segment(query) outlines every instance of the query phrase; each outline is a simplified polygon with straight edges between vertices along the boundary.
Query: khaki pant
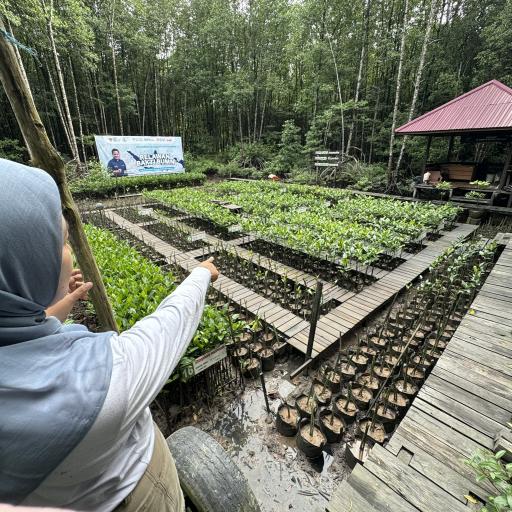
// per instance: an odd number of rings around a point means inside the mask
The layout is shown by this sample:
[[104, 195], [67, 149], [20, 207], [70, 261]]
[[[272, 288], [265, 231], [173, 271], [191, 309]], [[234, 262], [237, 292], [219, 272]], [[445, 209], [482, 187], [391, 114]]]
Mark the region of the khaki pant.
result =
[[166, 442], [160, 430], [155, 423], [155, 439], [154, 448], [151, 460], [144, 474], [134, 489], [121, 503], [115, 510], [121, 512], [185, 512], [184, 498], [179, 483], [176, 467]]

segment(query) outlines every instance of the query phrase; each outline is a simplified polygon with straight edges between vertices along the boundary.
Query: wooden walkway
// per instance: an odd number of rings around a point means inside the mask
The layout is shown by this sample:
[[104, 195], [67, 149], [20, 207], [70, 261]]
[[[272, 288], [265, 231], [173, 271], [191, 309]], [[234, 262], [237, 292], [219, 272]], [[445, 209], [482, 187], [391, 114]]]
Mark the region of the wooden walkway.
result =
[[[312, 353], [312, 359], [316, 357], [363, 323], [376, 311], [388, 303], [395, 294], [401, 291], [416, 278], [426, 271], [434, 259], [455, 241], [468, 236], [475, 230], [476, 226], [461, 224], [451, 231], [443, 233], [440, 239], [434, 242], [427, 242], [427, 247], [415, 255], [405, 254], [406, 261], [393, 271], [379, 271], [379, 279], [358, 293], [348, 291], [331, 283], [326, 283], [324, 301], [334, 298], [342, 304], [319, 318]], [[288, 343], [301, 352], [306, 354], [310, 323], [250, 289], [225, 276], [221, 276], [212, 286], [231, 300], [240, 304], [253, 314], [258, 316], [275, 327], [279, 333], [287, 338]], [[183, 252], [145, 230], [143, 224], [132, 223], [112, 210], [105, 210], [106, 217], [144, 242], [158, 252], [170, 262], [175, 262], [190, 271], [199, 264], [197, 258], [203, 254], [203, 249]], [[261, 256], [261, 266], [300, 282], [305, 281], [307, 286], [314, 287], [317, 278], [301, 271]], [[220, 245], [228, 247], [244, 258], [251, 258], [251, 253], [238, 245], [254, 239], [253, 234], [231, 241], [224, 241], [207, 234], [204, 242], [214, 247]], [[167, 224], [178, 225], [188, 233], [195, 234], [198, 230], [180, 223], [174, 219], [163, 219]], [[162, 219], [157, 213], [158, 220]]]
[[[441, 357], [386, 447], [375, 446], [364, 465], [357, 465], [351, 475], [336, 489], [327, 508], [329, 512], [423, 511], [436, 512], [479, 510], [486, 498], [493, 493], [493, 488], [484, 482], [477, 484], [473, 470], [463, 462], [479, 448], [495, 449], [495, 439], [512, 418], [512, 241], [509, 241], [499, 259]], [[497, 446], [510, 446], [510, 428], [503, 442]], [[466, 495], [477, 499], [478, 505], [468, 501]]]
[[[377, 310], [381, 308], [391, 300], [393, 296], [401, 291], [409, 284], [428, 269], [431, 263], [458, 239], [467, 237], [475, 230], [477, 226], [462, 224], [444, 235], [438, 240], [407, 260], [394, 270], [386, 273], [375, 283], [366, 287], [359, 293], [353, 293], [346, 297], [342, 304], [323, 316], [318, 321], [312, 355], [314, 358], [362, 323]], [[305, 329], [294, 335], [288, 342], [305, 354], [309, 335], [309, 324]]]

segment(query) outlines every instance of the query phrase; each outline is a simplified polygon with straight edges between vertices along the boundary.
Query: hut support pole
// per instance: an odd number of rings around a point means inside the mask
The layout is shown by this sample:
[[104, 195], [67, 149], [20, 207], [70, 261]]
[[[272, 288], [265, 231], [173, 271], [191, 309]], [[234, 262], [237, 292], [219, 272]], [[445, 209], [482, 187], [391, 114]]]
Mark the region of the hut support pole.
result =
[[454, 137], [452, 134], [449, 138], [449, 141], [447, 153], [447, 162], [450, 162], [452, 157], [454, 141]]
[[423, 167], [423, 173], [424, 171], [429, 158], [431, 145], [432, 141], [432, 135], [429, 135], [427, 139], [427, 143], [426, 147], [425, 152]]
[[505, 161], [505, 162], [501, 175], [499, 184], [498, 189], [502, 189], [505, 185], [507, 176], [507, 172], [511, 162], [512, 156], [512, 142], [508, 142], [508, 148], [507, 155]]

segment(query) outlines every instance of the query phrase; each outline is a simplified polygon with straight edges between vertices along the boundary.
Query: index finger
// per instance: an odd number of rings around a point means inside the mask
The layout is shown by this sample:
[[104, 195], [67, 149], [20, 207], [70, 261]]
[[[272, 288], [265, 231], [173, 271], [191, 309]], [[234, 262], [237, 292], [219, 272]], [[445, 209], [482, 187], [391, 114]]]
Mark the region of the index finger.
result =
[[206, 261], [210, 263], [213, 263], [214, 259], [214, 257], [212, 256], [210, 257], [206, 260]]

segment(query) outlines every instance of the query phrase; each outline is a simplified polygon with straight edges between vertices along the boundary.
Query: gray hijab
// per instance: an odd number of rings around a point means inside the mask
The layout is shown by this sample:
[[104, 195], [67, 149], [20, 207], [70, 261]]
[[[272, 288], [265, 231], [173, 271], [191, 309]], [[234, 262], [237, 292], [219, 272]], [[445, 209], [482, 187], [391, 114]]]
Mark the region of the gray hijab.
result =
[[0, 158], [0, 502], [19, 503], [38, 487], [83, 438], [92, 426], [102, 406], [109, 387], [112, 367], [111, 333], [90, 334], [83, 326], [64, 326], [54, 317], [47, 318], [44, 311], [54, 299], [59, 282], [63, 243], [61, 205], [58, 190], [52, 178], [43, 171], [5, 160]]

